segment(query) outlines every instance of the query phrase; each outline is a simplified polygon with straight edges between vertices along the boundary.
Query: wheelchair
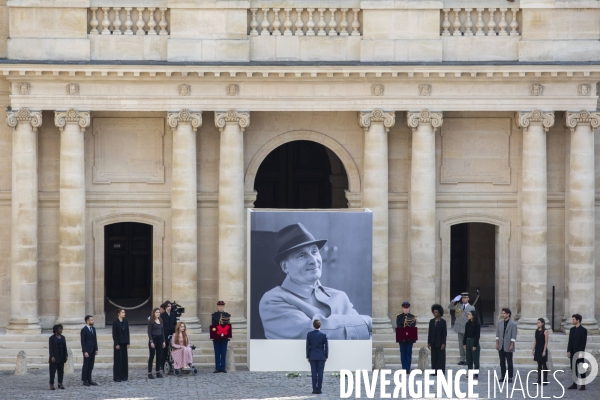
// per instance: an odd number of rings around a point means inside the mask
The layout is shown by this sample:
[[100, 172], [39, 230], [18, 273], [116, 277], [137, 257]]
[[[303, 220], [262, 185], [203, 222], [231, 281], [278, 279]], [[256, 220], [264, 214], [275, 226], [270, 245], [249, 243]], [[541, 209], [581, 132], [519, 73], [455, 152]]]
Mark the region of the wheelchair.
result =
[[[198, 371], [196, 367], [192, 367], [186, 366], [180, 369], [174, 368], [174, 361], [172, 355], [172, 351], [171, 342], [172, 334], [168, 338], [167, 347], [166, 345], [167, 354], [165, 358], [164, 369], [165, 376], [172, 372], [174, 376], [179, 377], [184, 373], [191, 374], [195, 376], [198, 375]], [[196, 347], [192, 345], [192, 351]]]

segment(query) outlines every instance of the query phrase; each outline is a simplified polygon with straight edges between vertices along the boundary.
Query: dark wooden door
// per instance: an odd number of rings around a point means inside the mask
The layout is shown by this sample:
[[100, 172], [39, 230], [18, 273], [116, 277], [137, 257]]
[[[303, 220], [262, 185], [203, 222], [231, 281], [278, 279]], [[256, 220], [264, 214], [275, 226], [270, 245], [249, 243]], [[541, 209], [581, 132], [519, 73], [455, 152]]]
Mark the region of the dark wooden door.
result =
[[451, 238], [450, 261], [450, 294], [452, 298], [461, 293], [469, 289], [469, 223], [464, 223], [451, 226]]
[[331, 183], [329, 179], [331, 172], [329, 160], [325, 148], [320, 144], [309, 141], [293, 141], [285, 144], [272, 151], [263, 161], [258, 171], [255, 181], [255, 189], [257, 193], [256, 208], [283, 208], [298, 209], [317, 208], [326, 209], [332, 207]]
[[143, 301], [152, 295], [152, 225], [130, 222], [111, 224], [105, 227], [105, 280], [106, 296], [114, 302], [121, 301], [120, 305], [127, 307], [132, 306], [132, 302], [139, 300]]

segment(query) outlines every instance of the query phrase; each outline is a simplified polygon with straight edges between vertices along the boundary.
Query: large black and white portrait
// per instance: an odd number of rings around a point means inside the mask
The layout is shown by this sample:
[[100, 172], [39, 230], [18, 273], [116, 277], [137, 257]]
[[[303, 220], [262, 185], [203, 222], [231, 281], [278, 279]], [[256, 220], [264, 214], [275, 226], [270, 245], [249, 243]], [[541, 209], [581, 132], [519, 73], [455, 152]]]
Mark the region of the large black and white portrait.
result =
[[371, 212], [347, 211], [254, 211], [250, 215], [250, 327], [251, 339], [305, 339], [308, 332], [312, 330], [312, 320], [319, 319], [322, 323], [321, 330], [325, 332], [330, 340], [370, 340], [372, 328], [372, 216]]

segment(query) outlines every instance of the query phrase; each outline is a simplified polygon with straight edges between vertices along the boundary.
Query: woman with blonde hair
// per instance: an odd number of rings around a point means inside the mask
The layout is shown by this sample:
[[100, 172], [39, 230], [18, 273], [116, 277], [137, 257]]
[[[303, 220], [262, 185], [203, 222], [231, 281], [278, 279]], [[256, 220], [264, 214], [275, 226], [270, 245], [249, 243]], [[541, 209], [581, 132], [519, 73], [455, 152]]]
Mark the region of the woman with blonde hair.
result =
[[188, 338], [186, 331], [186, 326], [184, 322], [178, 322], [175, 329], [175, 333], [172, 335], [171, 344], [172, 349], [171, 353], [175, 369], [181, 369], [187, 366], [194, 369], [193, 364], [192, 346]]

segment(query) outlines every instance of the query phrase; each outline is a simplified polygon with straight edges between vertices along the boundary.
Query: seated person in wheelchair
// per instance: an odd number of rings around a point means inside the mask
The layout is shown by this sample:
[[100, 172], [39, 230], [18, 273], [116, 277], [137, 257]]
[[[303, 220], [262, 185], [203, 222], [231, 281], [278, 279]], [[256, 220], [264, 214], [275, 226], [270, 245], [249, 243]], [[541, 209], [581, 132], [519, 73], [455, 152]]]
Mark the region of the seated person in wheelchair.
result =
[[175, 329], [175, 333], [172, 335], [171, 342], [171, 356], [172, 356], [175, 369], [181, 369], [187, 366], [193, 369], [193, 357], [192, 352], [193, 348], [187, 337], [186, 330], [186, 326], [184, 322], [178, 322]]

